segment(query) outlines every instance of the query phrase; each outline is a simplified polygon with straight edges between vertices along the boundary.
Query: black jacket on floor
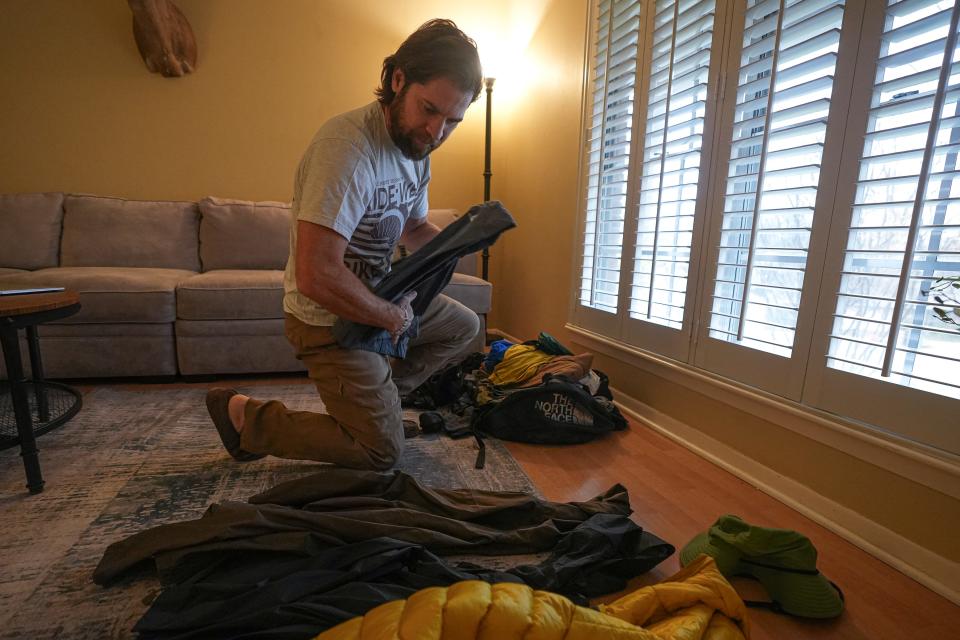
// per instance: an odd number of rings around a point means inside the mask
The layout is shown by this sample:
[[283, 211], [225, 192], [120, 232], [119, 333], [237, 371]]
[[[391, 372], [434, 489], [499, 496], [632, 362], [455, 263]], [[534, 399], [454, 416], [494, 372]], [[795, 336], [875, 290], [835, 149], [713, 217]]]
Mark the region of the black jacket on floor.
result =
[[464, 580], [525, 583], [534, 588], [561, 593], [584, 605], [588, 598], [621, 590], [629, 579], [652, 568], [671, 554], [674, 549], [623, 516], [598, 513], [562, 537], [555, 550], [545, 560], [500, 571], [466, 563], [454, 564], [417, 545], [384, 538], [326, 548], [309, 557], [233, 554], [221, 557], [193, 577], [164, 590], [134, 628], [140, 639], [242, 638], [277, 639], [309, 638], [386, 602], [407, 598], [420, 588], [449, 585]]
[[[143, 561], [154, 560], [165, 589], [136, 627], [142, 638], [307, 638], [387, 601], [404, 597], [423, 587], [448, 585], [464, 579], [523, 582], [535, 588], [559, 592], [579, 600], [620, 590], [628, 579], [649, 570], [673, 553], [673, 547], [631, 521], [628, 495], [620, 484], [587, 502], [555, 503], [522, 493], [426, 488], [401, 471], [381, 473], [332, 468], [320, 473], [287, 482], [250, 499], [254, 504], [228, 503], [213, 506], [198, 520], [159, 526], [110, 545], [95, 572], [94, 581], [105, 585]], [[547, 554], [538, 561], [499, 571], [468, 563], [455, 564], [437, 555], [466, 553], [481, 555]]]

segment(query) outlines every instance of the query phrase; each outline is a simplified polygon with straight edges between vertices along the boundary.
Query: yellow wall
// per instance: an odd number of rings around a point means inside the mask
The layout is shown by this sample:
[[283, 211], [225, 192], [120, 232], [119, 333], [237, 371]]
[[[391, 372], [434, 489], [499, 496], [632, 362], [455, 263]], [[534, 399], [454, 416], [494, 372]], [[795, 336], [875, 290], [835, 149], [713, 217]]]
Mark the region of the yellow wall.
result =
[[[486, 31], [501, 21], [506, 1], [482, 3], [463, 2], [374, 0], [175, 0], [192, 26], [198, 45], [197, 71], [177, 79], [149, 73], [135, 48], [130, 10], [123, 0], [9, 0], [0, 5], [0, 76], [3, 89], [0, 107], [0, 191], [68, 191], [143, 198], [195, 199], [207, 195], [253, 199], [290, 200], [294, 168], [314, 131], [330, 116], [372, 101], [382, 62], [416, 26], [433, 17], [451, 17], [467, 32]], [[431, 201], [435, 206], [463, 208], [482, 199], [482, 167], [483, 103], [473, 105], [460, 129], [435, 156]]]
[[490, 324], [518, 337], [535, 337], [539, 331], [545, 330], [559, 336], [569, 310], [568, 291], [574, 262], [572, 255], [577, 228], [577, 183], [580, 142], [580, 122], [584, 48], [586, 36], [587, 2], [583, 0], [554, 0], [545, 13], [525, 55], [529, 67], [521, 98], [500, 109], [498, 99], [494, 109], [498, 126], [495, 130], [492, 197], [501, 199], [517, 220], [518, 227], [504, 235], [491, 250], [490, 273], [495, 286], [496, 300]]
[[[491, 275], [496, 288], [490, 324], [518, 337], [531, 337], [544, 329], [577, 348], [577, 341], [563, 329], [570, 303], [569, 285], [576, 262], [578, 151], [587, 0], [462, 1], [332, 0], [176, 0], [193, 27], [198, 42], [199, 66], [192, 75], [172, 80], [148, 73], [135, 48], [129, 10], [123, 0], [6, 0], [0, 8], [0, 192], [55, 190], [135, 197], [193, 199], [208, 195], [255, 199], [289, 200], [294, 167], [313, 132], [325, 118], [371, 100], [382, 60], [413, 28], [432, 16], [451, 16], [470, 34], [518, 37], [529, 44], [524, 57], [510, 51], [494, 92], [493, 172], [492, 197], [502, 199], [520, 223], [492, 249]], [[602, 355], [595, 366], [608, 372], [615, 386], [943, 556], [957, 558], [956, 542], [948, 533], [960, 529], [960, 510], [956, 500], [753, 417], [742, 414]], [[448, 143], [434, 155], [433, 206], [463, 208], [482, 199], [483, 99]]]

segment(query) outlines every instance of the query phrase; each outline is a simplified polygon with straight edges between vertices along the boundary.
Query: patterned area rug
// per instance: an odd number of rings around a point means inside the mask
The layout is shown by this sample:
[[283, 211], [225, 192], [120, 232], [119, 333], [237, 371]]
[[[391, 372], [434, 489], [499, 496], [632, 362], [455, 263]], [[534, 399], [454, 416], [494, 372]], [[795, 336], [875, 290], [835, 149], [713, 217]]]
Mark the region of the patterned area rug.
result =
[[[0, 638], [58, 639], [133, 638], [130, 631], [159, 587], [152, 573], [133, 576], [106, 590], [93, 584], [91, 574], [107, 545], [151, 526], [199, 517], [211, 502], [243, 500], [278, 483], [315, 472], [319, 464], [271, 458], [240, 465], [227, 456], [206, 414], [202, 388], [132, 391], [104, 387], [85, 395], [83, 410], [67, 424], [38, 438], [45, 488], [43, 494], [28, 495], [18, 447], [0, 451], [0, 593]], [[500, 441], [486, 439], [486, 468], [474, 469], [477, 447], [474, 438], [453, 440], [437, 434], [409, 439], [399, 467], [427, 485], [536, 493], [530, 481]], [[279, 399], [292, 408], [317, 411], [323, 407], [312, 385], [257, 386], [241, 391], [262, 399]]]

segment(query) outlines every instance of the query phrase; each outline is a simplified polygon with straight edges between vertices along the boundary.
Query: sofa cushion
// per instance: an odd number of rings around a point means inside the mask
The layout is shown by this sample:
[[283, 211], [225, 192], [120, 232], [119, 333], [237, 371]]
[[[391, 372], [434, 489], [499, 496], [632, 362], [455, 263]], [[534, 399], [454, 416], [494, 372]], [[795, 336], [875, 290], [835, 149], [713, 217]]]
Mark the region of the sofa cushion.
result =
[[41, 338], [48, 337], [73, 338], [84, 339], [97, 337], [108, 338], [112, 337], [121, 338], [147, 338], [170, 337], [173, 331], [171, 323], [108, 323], [86, 324], [69, 324], [47, 323], [38, 326], [38, 334]]
[[79, 292], [81, 311], [58, 322], [67, 324], [90, 323], [172, 323], [175, 319], [175, 290], [177, 283], [193, 275], [190, 271], [169, 269], [106, 267], [61, 267], [39, 270], [18, 278], [17, 284], [35, 287], [44, 286], [60, 286]]
[[460, 273], [454, 273], [449, 283], [442, 293], [460, 302], [478, 314], [484, 314], [489, 312], [491, 307], [492, 284], [477, 277]]
[[64, 203], [64, 216], [60, 266], [67, 267], [135, 267], [181, 269], [195, 272], [200, 270], [198, 243], [199, 213], [195, 203], [170, 201], [137, 201], [118, 198], [68, 195]]
[[[131, 331], [126, 329], [132, 325], [118, 325], [100, 324], [65, 326], [63, 328], [76, 330], [61, 334], [59, 325], [45, 324], [40, 327], [42, 360], [45, 375], [49, 378], [77, 378], [147, 376], [168, 376], [177, 374], [176, 349], [172, 323], [156, 324], [136, 324], [144, 331]], [[75, 331], [86, 327], [89, 331]]]
[[186, 375], [211, 374], [229, 374], [303, 371], [306, 367], [296, 358], [294, 349], [284, 336], [284, 319], [260, 320], [198, 321], [188, 320], [177, 320], [175, 327], [178, 348], [177, 353], [180, 373]]
[[180, 283], [177, 289], [177, 318], [184, 320], [251, 320], [283, 318], [283, 270], [216, 270], [195, 275]]
[[290, 205], [278, 202], [257, 202], [207, 197], [200, 201], [201, 218], [199, 235], [200, 243], [200, 255], [203, 271], [223, 269], [285, 269], [289, 250]]
[[[21, 269], [12, 268], [0, 267], [0, 284], [1, 286], [5, 278], [30, 273], [29, 271]], [[6, 287], [0, 286], [0, 288], [4, 288]]]
[[64, 197], [62, 193], [27, 193], [23, 194], [0, 194], [0, 267], [23, 269], [39, 269], [58, 265]]

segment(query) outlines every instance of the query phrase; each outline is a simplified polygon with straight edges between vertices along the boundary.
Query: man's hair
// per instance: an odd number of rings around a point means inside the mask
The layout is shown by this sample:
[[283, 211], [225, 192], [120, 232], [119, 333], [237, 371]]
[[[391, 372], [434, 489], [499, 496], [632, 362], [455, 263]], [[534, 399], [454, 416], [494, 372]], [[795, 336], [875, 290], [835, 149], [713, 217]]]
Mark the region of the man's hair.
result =
[[423, 24], [403, 42], [395, 53], [384, 58], [381, 79], [381, 85], [375, 92], [380, 103], [387, 105], [392, 102], [396, 94], [392, 87], [392, 78], [395, 70], [400, 69], [404, 74], [405, 86], [414, 83], [424, 84], [437, 77], [447, 78], [464, 92], [473, 92], [471, 103], [480, 95], [483, 84], [483, 76], [476, 43], [458, 28], [453, 21], [446, 19], [433, 19]]

